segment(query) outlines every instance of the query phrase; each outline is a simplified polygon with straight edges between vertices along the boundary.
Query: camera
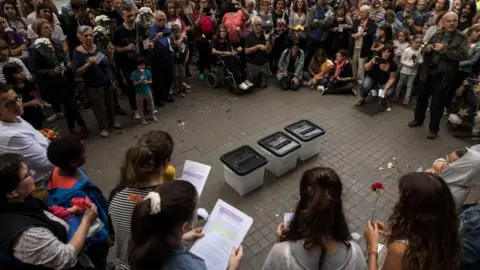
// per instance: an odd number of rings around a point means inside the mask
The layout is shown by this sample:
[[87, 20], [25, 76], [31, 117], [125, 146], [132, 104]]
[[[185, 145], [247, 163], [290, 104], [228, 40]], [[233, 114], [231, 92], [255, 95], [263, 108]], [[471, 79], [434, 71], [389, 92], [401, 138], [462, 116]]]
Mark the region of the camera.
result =
[[265, 34], [269, 34], [273, 32], [273, 23], [270, 21], [265, 21], [267, 22], [262, 22], [262, 30], [263, 30]]
[[388, 63], [388, 60], [381, 57], [377, 57], [379, 56], [375, 57], [375, 62], [378, 64], [384, 64]]

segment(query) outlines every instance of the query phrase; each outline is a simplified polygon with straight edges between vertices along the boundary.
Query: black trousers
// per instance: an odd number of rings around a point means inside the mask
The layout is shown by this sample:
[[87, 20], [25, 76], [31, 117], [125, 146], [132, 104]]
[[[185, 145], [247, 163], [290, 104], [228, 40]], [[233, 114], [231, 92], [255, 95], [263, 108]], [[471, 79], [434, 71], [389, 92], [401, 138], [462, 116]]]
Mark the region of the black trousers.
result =
[[198, 65], [199, 69], [199, 73], [202, 74], [204, 73], [205, 69], [210, 70], [211, 58], [211, 50], [209, 41], [205, 38], [200, 38], [195, 41], [195, 44], [198, 51], [199, 55]]
[[352, 93], [352, 90], [354, 86], [352, 82], [345, 82], [341, 81], [337, 82], [332, 82], [330, 81], [327, 86], [328, 88], [325, 92], [325, 94], [337, 94]]
[[[246, 63], [247, 63], [246, 59], [245, 48], [245, 40], [243, 37], [239, 42], [235, 43], [231, 43], [233, 50], [237, 51], [238, 52], [238, 56], [240, 57], [241, 62], [244, 68], [245, 66], [246, 68]], [[237, 50], [238, 50], [239, 47], [243, 48], [242, 49], [239, 53]]]
[[225, 57], [219, 58], [224, 61], [226, 68], [232, 72], [235, 80], [236, 84], [240, 84], [246, 80], [247, 76], [246, 71], [239, 57], [229, 56]]
[[433, 75], [428, 75], [426, 80], [417, 94], [417, 102], [415, 110], [415, 120], [421, 123], [424, 122], [429, 99], [431, 96], [430, 113], [430, 121], [429, 126], [430, 130], [437, 132], [439, 131], [439, 126], [443, 113], [449, 88], [444, 86], [443, 81], [445, 74], [443, 73]]
[[129, 67], [120, 67], [120, 70], [122, 74], [126, 81], [126, 85], [124, 85], [124, 89], [123, 90], [127, 97], [132, 110], [135, 111], [138, 109], [136, 103], [136, 97], [135, 90], [133, 84], [133, 83], [130, 78], [131, 73], [135, 70], [135, 68]]
[[451, 84], [446, 98], [446, 108], [449, 109], [453, 104], [453, 99], [455, 95], [455, 91], [462, 85], [464, 80], [467, 79], [467, 78], [469, 74], [466, 72], [461, 71], [457, 71]]
[[153, 96], [156, 103], [158, 103], [167, 99], [168, 99], [170, 90], [173, 82], [173, 55], [159, 61], [155, 61], [152, 66], [153, 91]]

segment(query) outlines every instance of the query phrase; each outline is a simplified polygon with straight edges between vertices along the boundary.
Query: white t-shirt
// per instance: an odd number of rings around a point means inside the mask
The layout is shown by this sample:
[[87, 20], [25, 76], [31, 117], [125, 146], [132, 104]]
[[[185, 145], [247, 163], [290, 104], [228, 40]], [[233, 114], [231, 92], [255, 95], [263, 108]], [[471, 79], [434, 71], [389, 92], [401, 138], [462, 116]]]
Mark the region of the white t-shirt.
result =
[[[62, 29], [59, 25], [55, 25], [54, 30], [52, 37], [53, 38], [57, 39], [60, 41], [62, 41], [66, 39], [66, 37]], [[27, 35], [28, 39], [34, 39], [38, 38], [38, 35], [33, 31], [32, 26], [33, 25], [29, 25], [28, 28]]]
[[42, 179], [53, 170], [54, 166], [50, 162], [47, 157], [47, 149], [49, 142], [40, 132], [36, 130], [26, 121], [19, 117], [18, 118], [18, 122], [11, 123], [0, 121], [0, 154], [9, 153], [15, 153], [23, 155], [25, 161], [28, 167], [36, 172], [35, 177], [35, 181], [38, 181]]
[[[28, 25], [30, 25], [36, 20], [37, 16], [36, 12], [35, 11], [31, 13], [26, 17], [28, 18], [26, 18]], [[52, 13], [53, 18], [54, 22], [56, 25], [60, 25], [60, 22], [57, 17], [56, 14]]]

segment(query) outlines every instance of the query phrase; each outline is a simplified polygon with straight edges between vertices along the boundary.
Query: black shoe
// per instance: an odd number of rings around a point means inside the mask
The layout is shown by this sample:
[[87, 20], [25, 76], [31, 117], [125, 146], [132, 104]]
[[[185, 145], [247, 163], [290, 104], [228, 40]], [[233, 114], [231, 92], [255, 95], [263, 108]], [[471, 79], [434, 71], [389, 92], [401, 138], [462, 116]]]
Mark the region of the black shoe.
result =
[[432, 130], [431, 129], [426, 137], [429, 139], [433, 140], [437, 138], [438, 137], [438, 133], [436, 131]]
[[169, 96], [164, 100], [167, 102], [172, 103], [176, 101], [170, 96]]
[[120, 106], [116, 106], [115, 109], [115, 114], [117, 115], [126, 116], [127, 114], [127, 112]]
[[408, 123], [409, 128], [410, 127], [417, 127], [422, 125], [423, 123], [416, 120], [414, 120]]
[[155, 105], [160, 107], [164, 107], [164, 102], [161, 100], [157, 101], [155, 101]]
[[357, 107], [363, 106], [365, 104], [365, 100], [366, 99], [362, 98], [356, 102], [355, 105]]

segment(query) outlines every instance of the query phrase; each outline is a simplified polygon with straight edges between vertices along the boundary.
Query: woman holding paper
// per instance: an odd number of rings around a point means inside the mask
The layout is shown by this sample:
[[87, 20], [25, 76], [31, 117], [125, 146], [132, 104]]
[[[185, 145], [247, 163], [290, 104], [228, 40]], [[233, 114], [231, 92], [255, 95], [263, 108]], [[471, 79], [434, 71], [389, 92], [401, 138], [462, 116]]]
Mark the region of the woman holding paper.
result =
[[96, 46], [94, 42], [93, 29], [89, 26], [84, 26], [77, 27], [77, 35], [81, 43], [75, 50], [73, 54], [72, 67], [73, 71], [82, 75], [88, 92], [88, 96], [92, 104], [92, 108], [100, 127], [100, 136], [104, 138], [108, 137], [107, 127], [120, 129], [121, 125], [115, 122], [114, 113], [113, 91], [115, 87], [116, 81], [107, 56], [109, 54], [101, 48]]
[[[204, 260], [188, 251], [185, 246], [185, 242], [193, 242], [204, 236], [200, 228], [190, 230], [195, 216], [198, 203], [198, 194], [195, 188], [191, 183], [184, 181], [171, 181], [158, 186], [154, 191], [150, 192], [141, 202], [136, 204], [132, 216], [131, 229], [132, 235], [131, 250], [129, 258], [129, 262], [132, 270], [171, 269], [207, 270]], [[243, 250], [241, 246], [233, 249], [229, 262], [228, 270], [237, 270], [243, 258]]]
[[330, 168], [318, 167], [305, 171], [300, 182], [300, 199], [295, 210], [293, 218], [288, 225], [281, 223], [277, 229], [277, 238], [279, 242], [273, 246], [263, 266], [263, 270], [310, 269], [316, 269], [329, 270], [333, 269], [354, 270], [366, 270], [367, 266], [361, 248], [354, 242], [350, 241], [350, 232], [343, 212], [342, 201], [342, 184], [338, 175]]

